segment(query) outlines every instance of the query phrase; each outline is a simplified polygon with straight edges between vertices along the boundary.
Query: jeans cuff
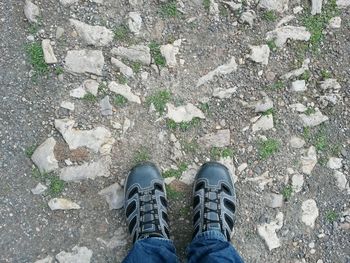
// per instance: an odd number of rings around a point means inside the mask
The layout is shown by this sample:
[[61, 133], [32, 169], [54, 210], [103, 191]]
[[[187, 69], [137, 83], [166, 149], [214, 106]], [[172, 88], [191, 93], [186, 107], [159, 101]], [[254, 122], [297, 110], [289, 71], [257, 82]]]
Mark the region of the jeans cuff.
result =
[[166, 243], [173, 244], [173, 241], [169, 239], [165, 238], [155, 237], [145, 237], [147, 238], [142, 238], [137, 240], [135, 243], [135, 244], [139, 242], [144, 242], [153, 241], [157, 240], [157, 241]]
[[220, 232], [215, 230], [209, 230], [211, 231], [206, 231], [199, 234], [191, 241], [193, 242], [200, 241], [202, 240], [213, 239], [222, 241], [227, 242], [227, 240], [225, 236]]

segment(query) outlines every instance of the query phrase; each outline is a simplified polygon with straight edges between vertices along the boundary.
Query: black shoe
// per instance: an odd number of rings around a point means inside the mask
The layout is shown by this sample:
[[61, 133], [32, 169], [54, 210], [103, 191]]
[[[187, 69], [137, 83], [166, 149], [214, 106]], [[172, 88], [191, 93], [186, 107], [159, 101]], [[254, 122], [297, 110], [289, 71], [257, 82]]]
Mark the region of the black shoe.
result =
[[125, 187], [125, 210], [129, 231], [132, 236], [134, 242], [139, 239], [151, 237], [156, 237], [169, 238], [169, 231], [166, 194], [164, 182], [158, 169], [152, 164], [142, 164], [133, 168], [130, 172], [126, 180]]
[[235, 219], [236, 198], [234, 186], [232, 182], [230, 171], [224, 165], [214, 162], [210, 162], [203, 165], [197, 173], [194, 184], [193, 197], [194, 218], [193, 216], [194, 232], [193, 237], [197, 236], [200, 233], [213, 230], [219, 231], [230, 241]]

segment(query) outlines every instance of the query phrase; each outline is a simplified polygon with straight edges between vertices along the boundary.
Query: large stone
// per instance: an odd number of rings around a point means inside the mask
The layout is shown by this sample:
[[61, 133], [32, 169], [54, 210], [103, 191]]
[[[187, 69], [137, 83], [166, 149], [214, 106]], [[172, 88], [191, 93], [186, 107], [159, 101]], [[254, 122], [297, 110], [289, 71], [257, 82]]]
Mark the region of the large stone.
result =
[[322, 90], [326, 91], [329, 90], [337, 91], [341, 89], [341, 86], [336, 79], [330, 79], [332, 78], [328, 79], [327, 79], [321, 82], [320, 86]]
[[268, 32], [266, 36], [267, 40], [273, 40], [275, 43], [277, 47], [281, 47], [286, 43], [288, 39], [295, 40], [303, 41], [307, 41], [310, 39], [311, 35], [307, 30], [305, 27], [288, 26], [285, 26], [277, 28], [275, 30]]
[[350, 194], [350, 186], [346, 177], [344, 173], [338, 171], [334, 171], [334, 173], [333, 175], [336, 181], [336, 184], [338, 188], [342, 191], [347, 190], [347, 193]]
[[142, 20], [141, 16], [139, 12], [130, 12], [128, 16], [129, 16], [128, 20], [128, 24], [129, 30], [133, 33], [137, 35], [139, 34], [142, 26]]
[[239, 20], [240, 23], [246, 23], [250, 25], [252, 27], [254, 23], [254, 21], [256, 18], [256, 14], [254, 10], [249, 10], [244, 12], [243, 12], [240, 17]]
[[129, 60], [135, 62], [139, 62], [145, 65], [150, 65], [151, 63], [151, 57], [150, 48], [146, 46], [140, 45], [135, 45], [127, 48], [123, 47], [113, 48], [111, 51], [112, 54]]
[[319, 215], [319, 211], [316, 204], [315, 200], [311, 199], [308, 199], [302, 203], [302, 215], [301, 219], [303, 223], [312, 228], [314, 228], [316, 219]]
[[92, 180], [98, 177], [106, 177], [110, 176], [110, 172], [109, 168], [111, 163], [111, 161], [110, 157], [104, 157], [99, 160], [94, 162], [86, 163], [83, 164], [78, 166], [70, 166], [62, 168], [59, 175], [60, 179], [64, 181], [71, 182], [71, 181], [76, 182], [88, 179], [92, 179]]
[[342, 166], [342, 161], [344, 161], [340, 158], [332, 157], [330, 157], [327, 163], [327, 167], [331, 169], [335, 169], [333, 170], [340, 169]]
[[74, 210], [82, 208], [77, 204], [76, 203], [71, 201], [67, 199], [61, 198], [52, 198], [48, 203], [49, 206], [51, 210]]
[[211, 71], [210, 72], [199, 79], [196, 86], [197, 87], [201, 86], [210, 81], [216, 76], [229, 74], [237, 70], [237, 64], [234, 57], [232, 57], [230, 61], [226, 64], [222, 65]]
[[74, 103], [67, 101], [62, 101], [60, 105], [60, 107], [67, 109], [71, 111], [74, 111], [75, 108]]
[[188, 122], [195, 118], [205, 119], [205, 116], [202, 111], [192, 104], [190, 103], [177, 107], [176, 108], [173, 104], [167, 103], [167, 107], [168, 111], [166, 117], [170, 119], [171, 119], [177, 123], [186, 122]]
[[337, 0], [337, 2], [336, 2], [339, 8], [345, 8], [349, 6], [350, 6], [350, 0]]
[[90, 73], [98, 75], [102, 75], [102, 71], [104, 64], [104, 57], [102, 51], [98, 50], [88, 50], [82, 49], [84, 50], [71, 50], [67, 52], [67, 55], [65, 59], [65, 66], [67, 70], [72, 72], [75, 73]]
[[173, 44], [162, 45], [160, 48], [161, 54], [164, 56], [166, 61], [166, 65], [169, 67], [176, 67], [177, 65], [176, 55], [178, 54], [180, 49], [181, 43], [181, 39], [175, 40]]
[[130, 87], [126, 84], [120, 84], [113, 81], [111, 82], [110, 82], [108, 86], [109, 90], [117, 94], [121, 95], [127, 99], [128, 101], [133, 102], [140, 104], [141, 104], [141, 102], [140, 97], [136, 95], [132, 92]]
[[266, 205], [271, 208], [278, 208], [283, 206], [283, 195], [279, 194], [271, 193], [269, 193], [264, 196], [265, 201]]
[[82, 85], [77, 88], [70, 91], [70, 96], [76, 98], [84, 98], [86, 94], [91, 94], [95, 96], [97, 96], [99, 85], [99, 84], [96, 80], [90, 79], [86, 79], [82, 84]]
[[341, 17], [337, 16], [338, 17], [334, 17], [329, 20], [329, 27], [334, 29], [338, 29], [342, 27], [341, 26], [342, 21]]
[[74, 19], [70, 19], [70, 23], [74, 26], [77, 32], [80, 37], [85, 43], [89, 45], [93, 45], [97, 47], [101, 46], [105, 46], [109, 44], [113, 39], [114, 35], [113, 32], [105, 27], [101, 26], [92, 26]]
[[203, 146], [208, 148], [213, 147], [220, 147], [218, 148], [229, 146], [231, 142], [231, 136], [230, 131], [229, 129], [226, 129], [222, 130], [218, 130], [217, 132], [208, 134], [198, 139], [198, 143]]
[[24, 9], [24, 13], [26, 17], [30, 23], [38, 23], [38, 21], [37, 19], [40, 15], [40, 10], [38, 6], [34, 4], [29, 0], [26, 0], [25, 3]]
[[303, 92], [307, 90], [306, 84], [305, 80], [297, 80], [293, 82], [292, 81], [291, 90], [294, 92]]
[[319, 125], [324, 122], [329, 120], [329, 118], [327, 116], [323, 115], [321, 111], [317, 110], [316, 111], [316, 112], [309, 115], [305, 114], [301, 114], [299, 115], [304, 127], [313, 127]]
[[259, 3], [259, 7], [264, 9], [271, 10], [279, 12], [283, 12], [287, 10], [288, 10], [288, 6], [289, 0], [261, 0]]
[[72, 252], [68, 252], [62, 251], [58, 254], [56, 256], [56, 260], [60, 263], [90, 263], [91, 259], [91, 258], [93, 254], [92, 250], [91, 250], [86, 247], [81, 247], [75, 246], [74, 248], [73, 246]]
[[253, 123], [252, 127], [252, 131], [254, 132], [261, 131], [265, 131], [273, 128], [274, 126], [273, 115], [271, 114], [267, 115], [264, 115], [259, 118], [255, 123]]
[[111, 60], [112, 65], [116, 67], [124, 76], [128, 77], [132, 77], [134, 76], [134, 72], [133, 72], [132, 68], [126, 65], [121, 61], [117, 59], [112, 57]]
[[46, 138], [45, 142], [40, 145], [34, 152], [31, 158], [35, 165], [37, 166], [41, 173], [48, 173], [58, 169], [58, 162], [56, 159], [54, 152], [54, 148], [56, 144], [56, 142], [54, 138], [51, 137], [47, 139]]
[[49, 39], [45, 39], [43, 40], [42, 41], [42, 47], [44, 55], [44, 59], [47, 64], [54, 64], [58, 62], [58, 61], [55, 55]]
[[316, 150], [314, 146], [311, 146], [307, 151], [305, 156], [301, 156], [301, 160], [302, 172], [305, 174], [309, 175], [311, 174], [314, 167], [317, 163], [317, 155]]
[[323, 0], [312, 0], [312, 6], [311, 13], [312, 15], [321, 14], [322, 12], [322, 4]]
[[269, 46], [267, 45], [262, 45], [258, 46], [250, 46], [251, 52], [250, 56], [248, 57], [252, 60], [257, 63], [262, 63], [263, 65], [267, 65], [269, 60], [270, 50]]
[[294, 136], [290, 139], [290, 143], [289, 141], [291, 147], [293, 148], [300, 149], [298, 148], [303, 148], [304, 144], [305, 146], [305, 141], [302, 139], [298, 137]]
[[255, 112], [266, 112], [268, 110], [272, 109], [274, 105], [272, 100], [267, 96], [265, 96], [262, 100], [258, 101], [255, 106]]
[[283, 213], [279, 212], [276, 216], [276, 220], [273, 221], [269, 223], [265, 223], [257, 226], [257, 228], [259, 236], [264, 239], [265, 242], [267, 246], [270, 251], [277, 248], [281, 246], [281, 243], [276, 233], [276, 231], [280, 230], [283, 226], [283, 222], [284, 218]]
[[295, 173], [297, 174], [293, 174], [292, 179], [292, 188], [294, 193], [297, 193], [301, 191], [303, 187], [304, 182], [304, 178], [303, 174]]
[[213, 92], [213, 97], [215, 97], [221, 99], [227, 99], [231, 97], [237, 90], [237, 87], [233, 87], [233, 88], [226, 89], [222, 88], [215, 88]]
[[115, 209], [119, 209], [123, 207], [124, 205], [124, 191], [122, 187], [117, 183], [115, 183], [109, 186], [110, 187], [105, 188], [98, 192], [98, 194], [105, 197], [108, 204], [109, 204], [109, 208], [110, 210]]
[[97, 127], [91, 130], [78, 130], [73, 128], [75, 123], [75, 120], [65, 119], [55, 119], [55, 125], [56, 129], [60, 132], [67, 143], [70, 149], [72, 150], [76, 149], [80, 147], [86, 147], [96, 152], [105, 153], [109, 153], [114, 140], [110, 131], [103, 127]]

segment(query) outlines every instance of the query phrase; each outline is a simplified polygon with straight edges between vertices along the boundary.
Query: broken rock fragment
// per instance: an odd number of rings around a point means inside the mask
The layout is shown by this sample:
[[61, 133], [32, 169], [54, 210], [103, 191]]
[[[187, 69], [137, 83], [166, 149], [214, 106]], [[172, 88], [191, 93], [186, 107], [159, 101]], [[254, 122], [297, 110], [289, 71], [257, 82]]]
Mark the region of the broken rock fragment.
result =
[[223, 129], [225, 130], [220, 130], [214, 133], [207, 134], [202, 137], [198, 139], [198, 143], [208, 148], [211, 147], [218, 147], [220, 148], [225, 147], [230, 145], [231, 141], [231, 137], [230, 130], [228, 129]]
[[113, 108], [110, 102], [109, 97], [108, 95], [104, 97], [100, 102], [100, 110], [102, 115], [104, 116], [108, 116], [113, 114]]
[[289, 0], [261, 0], [259, 3], [259, 7], [264, 9], [271, 10], [279, 12], [283, 12], [287, 10], [288, 10], [288, 6]]
[[84, 50], [71, 50], [67, 52], [67, 55], [65, 59], [65, 66], [67, 70], [72, 72], [75, 73], [91, 73], [97, 75], [102, 75], [102, 71], [104, 64], [104, 57], [102, 51], [98, 50], [88, 50], [82, 49]]
[[24, 9], [24, 13], [26, 17], [30, 23], [37, 23], [38, 21], [37, 19], [40, 15], [40, 10], [38, 6], [34, 4], [29, 0], [26, 0], [25, 3]]
[[139, 34], [142, 26], [142, 19], [140, 13], [136, 12], [131, 12], [129, 13], [128, 24], [129, 30], [133, 33], [137, 35]]
[[291, 90], [294, 92], [303, 92], [307, 90], [306, 84], [305, 80], [297, 80], [293, 82], [292, 83]]
[[274, 105], [272, 100], [267, 96], [265, 96], [262, 100], [258, 101], [255, 106], [255, 112], [265, 112], [270, 109], [272, 109]]
[[170, 119], [171, 119], [177, 123], [186, 122], [188, 122], [195, 118], [205, 119], [205, 116], [202, 111], [192, 104], [190, 103], [177, 107], [176, 107], [172, 104], [168, 103], [167, 106], [168, 111], [166, 117]]
[[280, 230], [283, 226], [283, 222], [284, 218], [283, 213], [279, 212], [276, 216], [276, 220], [273, 221], [269, 223], [265, 223], [257, 226], [257, 228], [259, 236], [264, 239], [265, 242], [267, 246], [270, 251], [281, 246], [281, 243], [276, 233], [276, 231]]
[[49, 173], [57, 169], [58, 169], [58, 162], [54, 154], [54, 148], [56, 144], [56, 140], [51, 137], [47, 139], [46, 138], [45, 142], [40, 145], [34, 152], [31, 158], [34, 163], [38, 168], [41, 173]]
[[213, 92], [213, 97], [215, 97], [221, 99], [227, 99], [231, 97], [237, 90], [237, 87], [233, 87], [233, 88], [226, 89], [222, 88], [215, 88]]
[[262, 45], [260, 46], [250, 46], [251, 52], [250, 56], [248, 57], [252, 60], [257, 63], [262, 63], [263, 65], [267, 65], [269, 60], [270, 50], [271, 49], [267, 46], [269, 45]]
[[48, 203], [49, 206], [51, 210], [71, 210], [80, 209], [80, 206], [74, 202], [71, 201], [67, 199], [61, 198], [52, 198]]
[[132, 77], [134, 76], [134, 72], [133, 72], [132, 68], [126, 65], [121, 61], [117, 59], [112, 57], [111, 60], [112, 65], [116, 67], [124, 76], [128, 77]]
[[68, 252], [62, 251], [58, 254], [56, 255], [56, 259], [58, 262], [59, 263], [90, 263], [91, 259], [91, 258], [93, 254], [92, 250], [91, 250], [86, 247], [81, 247], [75, 246], [74, 248], [73, 246], [72, 252]]
[[110, 210], [115, 209], [119, 209], [123, 207], [124, 203], [124, 191], [122, 187], [117, 183], [115, 183], [97, 193], [100, 195], [105, 197], [108, 204], [109, 204], [109, 208]]
[[268, 32], [266, 36], [267, 40], [274, 40], [275, 43], [277, 47], [281, 47], [286, 43], [288, 39], [294, 40], [307, 41], [310, 39], [311, 35], [307, 30], [305, 27], [288, 26], [284, 26], [282, 27], [276, 28], [275, 30]]
[[312, 15], [321, 14], [322, 12], [322, 4], [323, 0], [312, 0], [312, 6], [311, 13]]
[[313, 127], [319, 125], [324, 122], [329, 120], [330, 119], [326, 116], [322, 114], [322, 112], [317, 109], [315, 113], [311, 113], [310, 115], [305, 114], [301, 114], [299, 115], [304, 127]]
[[49, 39], [45, 39], [43, 40], [42, 41], [42, 47], [44, 55], [44, 59], [47, 64], [54, 64], [58, 62], [53, 50], [52, 45], [51, 47], [50, 41]]
[[254, 23], [255, 18], [256, 20], [256, 15], [255, 11], [251, 10], [250, 10], [243, 12], [240, 17], [239, 22], [242, 23], [246, 23], [250, 25], [252, 27]]
[[38, 183], [36, 187], [32, 189], [31, 188], [31, 192], [35, 195], [38, 195], [44, 193], [47, 189], [48, 188], [44, 185], [40, 183]]
[[319, 211], [316, 204], [315, 200], [312, 199], [308, 199], [302, 203], [302, 215], [301, 219], [304, 224], [312, 228], [314, 228], [316, 219], [319, 215]]
[[310, 59], [305, 59], [303, 62], [302, 67], [291, 71], [281, 76], [282, 79], [287, 80], [293, 77], [298, 77], [302, 75], [302, 74], [310, 68], [308, 66], [310, 62]]
[[316, 150], [314, 146], [311, 146], [307, 151], [305, 155], [301, 157], [302, 172], [305, 174], [309, 175], [311, 174], [314, 167], [317, 163], [317, 155]]
[[124, 97], [129, 101], [141, 104], [141, 101], [139, 97], [132, 92], [130, 87], [126, 84], [119, 84], [113, 81], [111, 82], [110, 82], [108, 86], [109, 90]]
[[112, 54], [129, 60], [135, 62], [139, 62], [145, 65], [150, 65], [151, 63], [151, 57], [150, 48], [146, 46], [139, 45], [135, 45], [127, 48], [123, 47], [113, 48], [111, 51]]
[[169, 67], [176, 67], [177, 65], [176, 55], [178, 54], [180, 49], [181, 43], [181, 39], [175, 40], [173, 44], [162, 45], [160, 48], [161, 54], [164, 56], [166, 61], [166, 65]]
[[265, 131], [273, 128], [274, 126], [273, 115], [271, 114], [267, 115], [264, 115], [259, 118], [255, 123], [253, 123], [252, 127], [252, 131], [254, 132], [261, 131], [259, 130]]

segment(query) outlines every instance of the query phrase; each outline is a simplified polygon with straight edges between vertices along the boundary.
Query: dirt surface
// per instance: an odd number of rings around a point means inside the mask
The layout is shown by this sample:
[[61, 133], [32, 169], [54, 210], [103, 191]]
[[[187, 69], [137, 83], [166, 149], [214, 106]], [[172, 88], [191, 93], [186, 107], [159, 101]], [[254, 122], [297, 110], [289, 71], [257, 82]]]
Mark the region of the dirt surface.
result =
[[[234, 12], [218, 0], [218, 13], [200, 0], [171, 2], [144, 1], [140, 6], [131, 4], [138, 1], [78, 1], [68, 7], [54, 0], [34, 1], [41, 13], [37, 23], [30, 23], [24, 14], [24, 1], [0, 1], [0, 95], [0, 262], [34, 262], [49, 256], [54, 257], [62, 251], [71, 252], [74, 246], [86, 247], [93, 252], [90, 262], [121, 262], [132, 244], [127, 232], [123, 209], [111, 209], [100, 191], [116, 182], [122, 186], [129, 169], [138, 162], [147, 160], [156, 163], [165, 176], [175, 180], [167, 184], [171, 225], [171, 234], [181, 260], [185, 260], [185, 250], [192, 237], [191, 178], [199, 166], [209, 160], [221, 161], [229, 165], [236, 178], [237, 206], [237, 218], [232, 243], [247, 262], [333, 262], [350, 263], [350, 204], [349, 200], [350, 144], [350, 7], [334, 11], [331, 16], [338, 16], [342, 19], [340, 28], [329, 28], [327, 18], [320, 31], [323, 39], [305, 41], [289, 40], [281, 47], [277, 48], [266, 40], [266, 34], [276, 28], [278, 21], [290, 15], [296, 16], [287, 25], [303, 26], [310, 17], [310, 4], [306, 1], [289, 1], [289, 8], [283, 12], [269, 12], [260, 8], [257, 1], [243, 1], [242, 6]], [[66, 118], [75, 120], [74, 131], [86, 131], [102, 127], [107, 129], [114, 140], [109, 153], [108, 174], [92, 179], [65, 182], [58, 179], [62, 170], [101, 160], [106, 154], [88, 147], [70, 147], [69, 141], [55, 127], [55, 120]], [[112, 47], [157, 44], [161, 45], [172, 44], [181, 38], [175, 66], [162, 65], [153, 52], [151, 65], [143, 65], [119, 58], [134, 70], [134, 77], [125, 77], [111, 63]], [[105, 62], [101, 76], [74, 72], [68, 69], [64, 61], [68, 51], [79, 49], [102, 50]], [[71, 18], [93, 25], [103, 26], [113, 31], [114, 39], [104, 46], [94, 46], [83, 40], [70, 22]], [[59, 167], [50, 173], [40, 173], [31, 160], [32, 152], [50, 136], [57, 141], [54, 152]], [[33, 43], [40, 43], [49, 38], [58, 62], [49, 66], [46, 73], [38, 73], [28, 54], [28, 47]], [[175, 124], [166, 117], [170, 110], [159, 97], [159, 91], [167, 91], [166, 102], [179, 106], [191, 103], [203, 112], [205, 118]], [[142, 103], [121, 102], [107, 86], [112, 81], [128, 85]], [[275, 230], [279, 245], [270, 250], [259, 229], [274, 224], [279, 213], [283, 214], [282, 225]], [[79, 87], [87, 79], [95, 79], [99, 86], [97, 95], [78, 99], [70, 96], [70, 91]], [[312, 127], [307, 127], [291, 104], [304, 104], [304, 114], [309, 117], [319, 110], [329, 119]], [[250, 45], [258, 46], [268, 43], [271, 49], [267, 66], [250, 60]], [[227, 74], [220, 74], [202, 85], [196, 85], [200, 78], [220, 66], [228, 63], [233, 56], [238, 67]], [[51, 210], [48, 205], [49, 200], [60, 197], [68, 199], [80, 205], [80, 210]], [[314, 200], [318, 208], [313, 227], [303, 221], [303, 207], [306, 200]], [[129, 12], [138, 12], [143, 20], [139, 34], [134, 34], [127, 29]], [[213, 147], [222, 137], [211, 140], [204, 136], [222, 130], [229, 130], [229, 142], [221, 147]], [[283, 80], [282, 75], [300, 67], [305, 59], [310, 59], [309, 68], [303, 75]], [[273, 126], [253, 132], [253, 126], [266, 115], [274, 119]], [[309, 173], [305, 171], [305, 157], [314, 145], [317, 157]], [[261, 112], [255, 112], [255, 105], [266, 96], [273, 102], [273, 107]], [[110, 115], [101, 115], [100, 101], [108, 95], [113, 108]], [[292, 92], [292, 81], [304, 79], [308, 88], [301, 92]], [[252, 25], [242, 22], [242, 14], [250, 9], [257, 15]], [[321, 84], [328, 79], [335, 79], [341, 88], [322, 89]], [[216, 89], [228, 90], [235, 87], [235, 92], [220, 98], [213, 96]], [[49, 188], [43, 193], [35, 196], [31, 191], [40, 182]], [[277, 194], [282, 201], [275, 205], [266, 200], [271, 193]], [[319, 21], [312, 20], [307, 28], [313, 37]], [[74, 111], [60, 107], [62, 101], [74, 102]], [[293, 147], [291, 140], [295, 136], [305, 142], [299, 147]], [[324, 95], [331, 95], [337, 98], [335, 102], [325, 102]], [[297, 191], [295, 181], [298, 176], [303, 178], [303, 183]], [[342, 164], [331, 166], [329, 158], [336, 158]], [[293, 14], [295, 6], [303, 7], [301, 13]], [[63, 36], [57, 36], [57, 27], [64, 28]], [[331, 8], [326, 4], [323, 8], [324, 15]], [[85, 133], [79, 140], [89, 138]]]

